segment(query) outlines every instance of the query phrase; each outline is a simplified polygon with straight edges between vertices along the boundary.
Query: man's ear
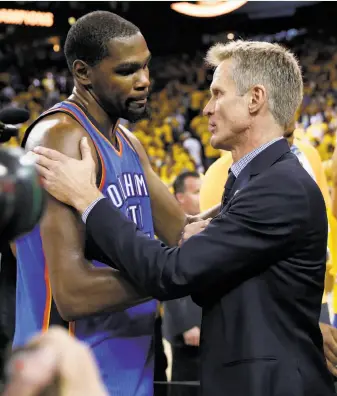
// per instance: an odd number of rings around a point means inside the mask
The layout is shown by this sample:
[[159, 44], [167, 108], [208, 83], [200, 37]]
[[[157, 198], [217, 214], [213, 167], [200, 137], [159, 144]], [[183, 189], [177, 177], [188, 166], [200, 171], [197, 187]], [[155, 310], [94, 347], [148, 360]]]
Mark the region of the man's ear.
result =
[[179, 192], [175, 194], [175, 196], [177, 200], [180, 204], [182, 204], [184, 200], [184, 195], [183, 193], [179, 193]]
[[262, 85], [256, 85], [251, 88], [251, 95], [249, 103], [249, 111], [252, 115], [256, 113], [266, 104], [267, 100], [267, 93], [265, 87]]
[[84, 86], [88, 88], [90, 88], [92, 83], [91, 82], [91, 67], [81, 60], [75, 60], [73, 64], [73, 73], [79, 83]]

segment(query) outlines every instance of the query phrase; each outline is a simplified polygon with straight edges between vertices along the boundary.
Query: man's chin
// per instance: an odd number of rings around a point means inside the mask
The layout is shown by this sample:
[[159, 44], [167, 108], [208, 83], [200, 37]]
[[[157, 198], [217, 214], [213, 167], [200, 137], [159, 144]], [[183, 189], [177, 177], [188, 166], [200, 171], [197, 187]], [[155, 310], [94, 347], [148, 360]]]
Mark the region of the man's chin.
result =
[[215, 149], [227, 151], [231, 151], [231, 148], [230, 144], [229, 146], [227, 141], [220, 140], [216, 135], [212, 135], [210, 139], [210, 145]]
[[218, 140], [216, 136], [214, 135], [212, 135], [210, 139], [210, 145], [215, 149], [220, 149]]

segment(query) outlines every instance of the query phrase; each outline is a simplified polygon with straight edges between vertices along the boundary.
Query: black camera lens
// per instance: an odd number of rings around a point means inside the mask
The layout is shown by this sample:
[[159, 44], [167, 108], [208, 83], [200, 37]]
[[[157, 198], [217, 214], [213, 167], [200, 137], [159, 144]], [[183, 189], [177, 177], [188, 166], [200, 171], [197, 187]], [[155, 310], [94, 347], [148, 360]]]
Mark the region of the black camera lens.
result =
[[28, 155], [20, 148], [0, 148], [0, 209], [1, 213], [0, 222], [0, 241], [10, 241], [27, 232], [32, 230], [39, 220], [43, 212], [45, 201], [45, 192], [40, 184], [40, 180], [35, 168], [35, 164], [32, 157]]

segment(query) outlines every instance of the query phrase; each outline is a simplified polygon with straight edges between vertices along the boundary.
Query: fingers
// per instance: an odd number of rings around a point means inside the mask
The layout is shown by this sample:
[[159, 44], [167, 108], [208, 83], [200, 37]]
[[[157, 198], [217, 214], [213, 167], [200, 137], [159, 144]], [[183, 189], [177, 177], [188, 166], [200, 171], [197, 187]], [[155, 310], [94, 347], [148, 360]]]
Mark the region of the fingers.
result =
[[197, 342], [195, 337], [191, 337], [189, 340], [188, 345], [193, 346], [197, 346]]
[[92, 353], [87, 345], [73, 337], [70, 337], [68, 333], [63, 329], [58, 327], [52, 327], [48, 332], [43, 334], [41, 339], [34, 340], [33, 343], [39, 343], [42, 345], [51, 345], [57, 349], [59, 358], [58, 370], [62, 379], [64, 391], [64, 395], [69, 396], [76, 394], [102, 396], [107, 394], [101, 381], [98, 368], [93, 357]]
[[327, 361], [327, 366], [331, 374], [335, 376], [336, 378], [337, 376], [337, 369], [328, 359]]
[[335, 366], [336, 364], [337, 366], [337, 358], [335, 354], [327, 347], [325, 347], [324, 350], [326, 359], [332, 364]]
[[57, 356], [56, 349], [49, 348], [31, 348], [20, 351], [14, 354], [7, 367], [9, 379], [8, 383], [3, 394], [5, 396], [37, 396], [43, 393], [47, 387], [53, 384], [57, 373]]
[[323, 338], [324, 346], [324, 352], [327, 363], [328, 368], [331, 373], [336, 376], [337, 376], [337, 367], [336, 369], [337, 362], [337, 344], [334, 337], [336, 336], [336, 329], [332, 326], [325, 324], [320, 323], [320, 326]]
[[191, 336], [187, 336], [189, 337], [186, 337], [185, 342], [185, 344], [191, 346], [195, 346], [195, 337]]
[[330, 350], [333, 355], [335, 356], [335, 360], [336, 360], [335, 364], [337, 364], [337, 345], [333, 337], [331, 337], [327, 340], [324, 340], [325, 347], [329, 350]]
[[68, 157], [65, 155], [55, 150], [44, 147], [38, 146], [34, 148], [33, 151], [41, 156], [43, 156], [50, 160], [57, 161], [61, 161], [59, 162], [65, 161]]
[[185, 342], [187, 345], [194, 346], [199, 346], [199, 337], [197, 335], [193, 335], [188, 337], [187, 338]]
[[[331, 334], [335, 342], [336, 347], [337, 345], [337, 329], [335, 327], [331, 326], [330, 328]], [[337, 347], [336, 349], [336, 356], [337, 354]]]
[[42, 177], [47, 179], [50, 174], [50, 173], [49, 169], [38, 164], [36, 164], [36, 168], [40, 176], [42, 176]]
[[100, 379], [99, 372], [94, 359], [88, 347], [74, 338], [69, 336], [65, 330], [57, 327], [50, 329], [47, 333], [39, 334], [32, 338], [26, 346], [15, 352], [7, 367], [7, 371], [9, 375], [9, 380], [3, 395], [8, 396], [38, 396], [42, 394], [49, 394], [49, 390], [60, 395], [61, 387], [63, 396], [71, 396], [77, 394], [94, 396], [107, 396], [107, 393]]
[[185, 226], [185, 228], [182, 234], [182, 237], [180, 243], [179, 241], [179, 245], [188, 239], [192, 236], [197, 234], [204, 230], [209, 224], [212, 219], [208, 218], [210, 219], [203, 220], [196, 222], [191, 223]]
[[209, 225], [210, 219], [206, 219], [208, 220], [203, 220], [189, 224], [185, 227], [185, 230], [200, 230], [205, 228]]
[[40, 166], [48, 169], [52, 169], [55, 164], [57, 163], [53, 160], [50, 160], [50, 159], [42, 155], [37, 155], [35, 161], [36, 164], [40, 165]]
[[323, 338], [324, 346], [324, 350], [326, 353], [326, 357], [328, 353], [332, 357], [328, 359], [334, 364], [337, 364], [337, 344], [334, 337], [336, 329], [332, 326], [328, 325], [321, 325], [321, 327]]
[[200, 329], [196, 327], [193, 328], [189, 330], [184, 333], [183, 334], [184, 341], [186, 345], [197, 346], [199, 346], [200, 340]]
[[82, 160], [86, 160], [90, 159], [90, 160], [92, 159], [91, 150], [88, 141], [87, 137], [83, 137], [80, 142], [80, 150], [81, 152]]

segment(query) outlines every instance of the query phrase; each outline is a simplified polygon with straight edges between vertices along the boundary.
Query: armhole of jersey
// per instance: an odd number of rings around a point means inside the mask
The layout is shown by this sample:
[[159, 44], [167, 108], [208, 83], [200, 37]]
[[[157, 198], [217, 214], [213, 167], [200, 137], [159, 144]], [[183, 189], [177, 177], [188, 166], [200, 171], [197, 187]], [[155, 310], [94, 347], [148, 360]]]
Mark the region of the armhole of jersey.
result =
[[[24, 135], [21, 145], [22, 148], [25, 148], [26, 143], [28, 139], [30, 133], [37, 123], [43, 119], [43, 118], [53, 114], [60, 113], [64, 113], [71, 117], [73, 119], [78, 123], [85, 129], [84, 127], [74, 115], [69, 112], [65, 109], [55, 109], [54, 111], [50, 111], [43, 114], [35, 121], [28, 127]], [[103, 173], [103, 166], [102, 161], [95, 143], [88, 132], [87, 132], [94, 145], [95, 150], [97, 159], [98, 161], [98, 169], [97, 173], [96, 182], [97, 187], [100, 187], [102, 181]]]

